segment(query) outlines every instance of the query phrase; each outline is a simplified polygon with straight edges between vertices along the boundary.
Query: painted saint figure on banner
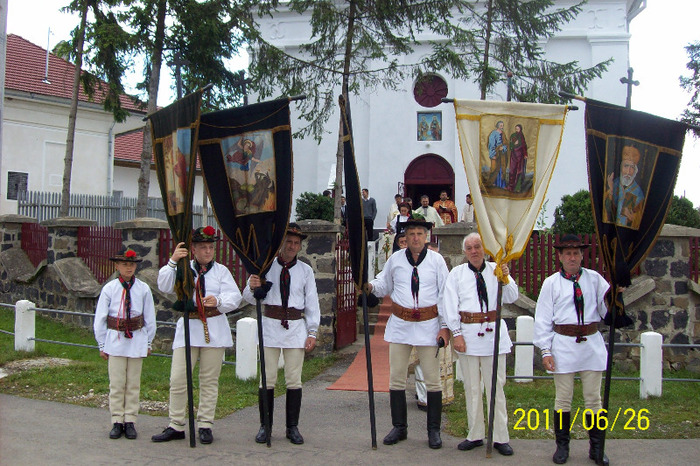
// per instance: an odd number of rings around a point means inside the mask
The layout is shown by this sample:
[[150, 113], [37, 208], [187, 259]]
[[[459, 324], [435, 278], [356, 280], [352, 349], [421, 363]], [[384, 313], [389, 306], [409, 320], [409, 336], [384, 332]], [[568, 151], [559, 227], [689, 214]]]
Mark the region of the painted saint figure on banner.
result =
[[[483, 195], [514, 199], [532, 199], [535, 173], [535, 161], [533, 157], [528, 157], [528, 153], [536, 153], [536, 143], [539, 131], [539, 125], [536, 119], [525, 117], [515, 117], [507, 115], [484, 115], [481, 119], [480, 125], [481, 145], [481, 191]], [[526, 141], [531, 141], [530, 147]]]
[[276, 203], [275, 188], [276, 175], [275, 170], [274, 148], [271, 131], [256, 131], [226, 138], [221, 140], [221, 148], [229, 181], [229, 185], [236, 216], [254, 213], [274, 211]]
[[184, 209], [189, 163], [189, 159], [191, 139], [191, 130], [188, 128], [175, 130], [169, 137], [165, 137], [162, 142], [164, 159], [167, 196], [167, 207], [169, 215], [175, 215], [183, 213]]
[[[619, 226], [635, 229], [639, 228], [644, 207], [645, 191], [642, 187], [648, 184], [649, 173], [644, 173], [643, 167], [653, 167], [655, 158], [658, 152], [657, 148], [638, 141], [633, 141], [625, 138], [611, 137], [608, 140], [606, 159], [606, 183], [603, 208], [603, 222], [614, 223]], [[641, 153], [645, 154], [644, 159]]]

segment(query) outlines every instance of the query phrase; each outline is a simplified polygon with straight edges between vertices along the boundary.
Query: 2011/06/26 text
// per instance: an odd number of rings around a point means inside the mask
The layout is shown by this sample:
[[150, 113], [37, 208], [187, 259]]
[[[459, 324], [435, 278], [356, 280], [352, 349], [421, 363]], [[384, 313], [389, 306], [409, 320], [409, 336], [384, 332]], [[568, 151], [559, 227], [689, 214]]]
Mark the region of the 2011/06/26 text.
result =
[[[593, 409], [585, 408], [581, 417], [581, 425], [586, 431], [596, 427], [601, 430], [606, 430], [613, 431], [618, 421], [624, 422], [623, 430], [647, 430], [649, 427], [649, 410], [644, 408], [637, 410], [630, 408], [623, 410], [619, 407], [611, 424], [607, 416], [607, 410], [604, 409], [598, 410], [599, 416], [586, 416], [586, 414], [594, 414]], [[561, 419], [557, 412], [549, 409], [540, 410], [536, 409], [525, 410], [524, 408], [517, 408], [513, 414], [517, 418], [513, 430], [535, 430], [542, 428], [549, 430], [553, 422], [557, 422]], [[570, 428], [574, 426], [581, 410], [580, 406], [573, 417]], [[618, 418], [622, 415], [622, 419]]]

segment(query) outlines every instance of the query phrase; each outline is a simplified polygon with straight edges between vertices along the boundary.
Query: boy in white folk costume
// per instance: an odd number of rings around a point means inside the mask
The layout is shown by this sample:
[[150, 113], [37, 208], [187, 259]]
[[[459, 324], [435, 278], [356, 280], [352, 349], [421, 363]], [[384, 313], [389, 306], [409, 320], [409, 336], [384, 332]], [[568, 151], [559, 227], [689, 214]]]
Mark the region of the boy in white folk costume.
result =
[[[191, 355], [192, 369], [199, 359], [199, 406], [197, 412], [197, 420], [199, 437], [201, 444], [209, 444], [213, 442], [212, 430], [218, 396], [219, 378], [226, 349], [234, 346], [227, 314], [237, 309], [243, 298], [229, 269], [215, 261], [216, 230], [210, 226], [195, 229], [192, 238], [192, 251], [194, 259], [189, 262], [194, 275], [195, 285], [193, 296], [195, 310], [189, 313]], [[178, 318], [174, 340], [170, 380], [169, 425], [162, 433], [152, 436], [152, 442], [162, 442], [185, 438], [187, 387], [184, 330], [184, 318]], [[167, 264], [160, 269], [158, 277], [158, 289], [165, 293], [173, 293], [177, 273], [176, 265], [179, 260], [190, 255], [183, 243], [179, 243]]]
[[[556, 392], [554, 427], [557, 448], [553, 456], [553, 463], [564, 464], [569, 455], [571, 412], [575, 372], [580, 374], [586, 411], [584, 425], [593, 427], [589, 430], [589, 458], [596, 460], [602, 443], [603, 433], [599, 428], [597, 417], [604, 416], [598, 412], [602, 407], [600, 391], [602, 377], [607, 365], [607, 349], [603, 338], [598, 329], [598, 323], [606, 316], [607, 309], [604, 301], [609, 285], [602, 276], [595, 271], [581, 267], [584, 249], [588, 247], [577, 235], [566, 234], [555, 245], [562, 268], [559, 272], [550, 276], [543, 282], [536, 306], [534, 336], [533, 343], [541, 350], [544, 368], [553, 373]], [[608, 463], [607, 457], [603, 454], [603, 465]]]
[[[261, 425], [255, 439], [257, 443], [267, 443], [268, 439], [264, 427], [263, 397], [266, 396], [270, 423], [272, 428], [274, 400], [274, 388], [276, 383], [280, 353], [284, 355], [284, 370], [286, 386], [286, 437], [294, 444], [303, 444], [304, 440], [298, 429], [302, 395], [302, 387], [301, 376], [305, 353], [311, 352], [315, 348], [317, 331], [320, 323], [320, 309], [313, 269], [307, 264], [298, 260], [297, 255], [301, 249], [303, 240], [307, 237], [296, 223], [290, 223], [279, 254], [267, 273], [266, 277], [269, 288], [262, 302], [264, 306], [264, 314], [262, 319], [266, 383], [266, 387], [259, 386], [259, 408]], [[252, 274], [243, 293], [244, 299], [251, 303], [255, 303], [254, 291], [263, 285], [260, 276]]]
[[134, 250], [127, 249], [121, 253], [111, 258], [119, 275], [104, 286], [100, 294], [95, 312], [94, 331], [101, 357], [108, 361], [108, 370], [110, 383], [109, 406], [113, 427], [108, 436], [112, 439], [117, 439], [124, 435], [129, 439], [137, 439], [137, 433], [134, 425], [139, 411], [140, 383], [143, 359], [151, 353], [151, 344], [156, 332], [156, 320], [151, 288], [134, 276], [138, 263], [143, 261]]

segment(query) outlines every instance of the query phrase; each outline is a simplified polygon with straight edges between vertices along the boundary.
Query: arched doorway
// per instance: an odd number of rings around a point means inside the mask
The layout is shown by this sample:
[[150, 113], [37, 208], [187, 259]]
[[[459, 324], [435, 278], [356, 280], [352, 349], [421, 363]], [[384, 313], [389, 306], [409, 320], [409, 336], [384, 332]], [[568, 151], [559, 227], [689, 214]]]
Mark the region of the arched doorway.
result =
[[405, 172], [404, 177], [404, 195], [410, 197], [413, 201], [414, 209], [420, 204], [420, 197], [425, 194], [429, 196], [431, 206], [439, 197], [440, 191], [446, 190], [450, 198], [454, 200], [454, 190], [455, 178], [454, 171], [450, 164], [445, 159], [435, 153], [430, 153], [419, 156], [410, 163]]

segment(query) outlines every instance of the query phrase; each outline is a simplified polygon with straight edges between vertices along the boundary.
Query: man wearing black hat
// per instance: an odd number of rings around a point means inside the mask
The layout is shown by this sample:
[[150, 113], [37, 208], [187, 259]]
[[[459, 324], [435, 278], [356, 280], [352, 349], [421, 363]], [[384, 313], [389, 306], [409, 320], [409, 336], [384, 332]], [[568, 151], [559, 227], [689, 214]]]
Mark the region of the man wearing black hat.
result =
[[[195, 311], [189, 313], [192, 368], [199, 359], [199, 406], [197, 414], [200, 442], [207, 445], [213, 441], [212, 429], [218, 395], [218, 385], [225, 349], [233, 346], [231, 331], [226, 313], [237, 309], [242, 299], [240, 291], [228, 269], [215, 261], [215, 243], [218, 238], [213, 227], [207, 226], [194, 231], [192, 239], [192, 251], [194, 258], [190, 264], [194, 275], [195, 285], [193, 300], [195, 304]], [[184, 321], [181, 317], [177, 322], [175, 337], [173, 341], [173, 354], [170, 379], [169, 426], [160, 434], [152, 436], [153, 442], [162, 442], [185, 438], [185, 429], [187, 394], [184, 331]], [[173, 293], [176, 277], [176, 265], [179, 260], [188, 256], [189, 252], [183, 243], [179, 243], [167, 264], [160, 269], [158, 277], [158, 289], [165, 293]]]
[[[446, 316], [446, 322], [454, 337], [453, 346], [459, 357], [459, 362], [463, 375], [469, 431], [466, 439], [458, 445], [458, 450], [471, 450], [484, 444], [485, 430], [483, 403], [483, 390], [486, 394], [487, 404], [490, 408], [498, 292], [497, 263], [486, 261], [481, 236], [477, 233], [471, 233], [464, 238], [463, 246], [466, 262], [453, 268], [450, 272], [444, 287], [443, 304]], [[504, 385], [506, 381], [506, 355], [511, 352], [512, 343], [509, 337], [506, 322], [501, 320], [498, 352], [498, 369], [495, 388], [493, 446], [502, 455], [509, 456], [514, 453], [509, 443], [508, 422]], [[508, 278], [508, 283], [502, 286], [502, 303], [513, 303], [518, 297], [518, 286], [509, 274], [507, 264], [501, 264], [500, 272]]]
[[[273, 263], [266, 275], [266, 281], [271, 284], [266, 296], [262, 301], [264, 305], [263, 328], [263, 337], [265, 361], [266, 387], [259, 387], [259, 406], [261, 425], [255, 439], [259, 443], [268, 443], [264, 425], [263, 397], [266, 396], [270, 423], [272, 426], [274, 398], [274, 388], [276, 384], [280, 354], [283, 353], [286, 388], [286, 437], [294, 444], [303, 444], [304, 440], [298, 429], [302, 392], [301, 376], [305, 353], [313, 350], [316, 344], [316, 336], [320, 321], [320, 309], [313, 269], [307, 264], [298, 260], [297, 255], [302, 248], [302, 240], [308, 238], [296, 223], [290, 223], [278, 257]], [[255, 303], [254, 290], [264, 285], [259, 275], [252, 274], [242, 295], [249, 303]]]
[[429, 447], [435, 449], [442, 447], [440, 435], [442, 400], [442, 390], [438, 359], [436, 355], [439, 338], [448, 341], [449, 333], [443, 324], [442, 309], [438, 307], [439, 294], [447, 276], [448, 270], [444, 259], [440, 254], [428, 249], [426, 245], [427, 234], [433, 224], [422, 219], [409, 219], [404, 225], [408, 245], [407, 249], [396, 252], [389, 257], [381, 274], [367, 284], [367, 289], [380, 297], [390, 295], [392, 302], [392, 314], [387, 322], [384, 339], [389, 342], [390, 376], [390, 405], [393, 428], [383, 441], [384, 445], [391, 445], [407, 438], [407, 409], [405, 392], [408, 366], [412, 349], [416, 348], [423, 372], [427, 391], [427, 424]]
[[[604, 340], [598, 329], [598, 324], [607, 313], [604, 297], [610, 286], [603, 277], [595, 271], [581, 267], [584, 249], [588, 247], [577, 235], [566, 234], [554, 245], [563, 268], [543, 282], [536, 307], [534, 335], [534, 343], [541, 351], [545, 369], [553, 373], [556, 391], [554, 427], [557, 448], [553, 456], [553, 463], [564, 464], [569, 457], [570, 415], [575, 373], [580, 373], [585, 407], [584, 424], [589, 430], [590, 445], [589, 458], [596, 459], [601, 446], [603, 433], [598, 427], [598, 412], [602, 406], [600, 392], [602, 375], [606, 368], [607, 352]], [[603, 454], [605, 465], [609, 460]]]

